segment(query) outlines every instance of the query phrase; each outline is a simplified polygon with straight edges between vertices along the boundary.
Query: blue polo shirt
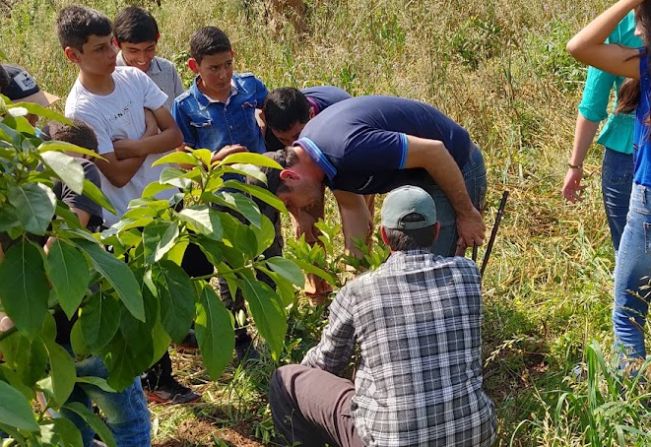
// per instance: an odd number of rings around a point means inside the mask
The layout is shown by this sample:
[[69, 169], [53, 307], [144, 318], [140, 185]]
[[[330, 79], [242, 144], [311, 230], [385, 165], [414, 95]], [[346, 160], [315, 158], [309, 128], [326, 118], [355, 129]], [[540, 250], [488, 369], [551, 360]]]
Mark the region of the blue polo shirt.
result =
[[326, 185], [332, 189], [353, 192], [359, 194], [387, 193], [397, 182], [408, 183], [410, 178], [429, 176], [423, 169], [404, 169], [408, 148], [407, 135], [442, 141], [461, 170], [465, 164], [473, 145], [466, 130], [435, 108], [422, 102], [397, 97], [377, 96], [363, 96], [349, 99], [330, 106], [307, 123], [296, 143], [305, 149], [326, 174]]
[[651, 89], [651, 78], [649, 74], [648, 63], [648, 54], [641, 48], [640, 65], [640, 89], [641, 91], [640, 100], [636, 109], [636, 119], [634, 127], [633, 139], [634, 147], [634, 183], [648, 187], [651, 187], [651, 129], [647, 122], [651, 108], [651, 104], [649, 96]]
[[352, 97], [344, 90], [340, 88], [332, 86], [315, 86], [317, 87], [312, 87], [301, 89], [301, 91], [306, 97], [314, 111], [315, 116], [330, 106], [344, 100]]
[[206, 148], [216, 152], [227, 145], [238, 144], [245, 146], [250, 152], [265, 153], [264, 138], [255, 118], [255, 110], [262, 107], [268, 91], [264, 84], [251, 73], [245, 74], [234, 74], [232, 78], [232, 92], [226, 102], [216, 101], [209, 98], [200, 91], [197, 85], [198, 76], [188, 90], [175, 99], [171, 112], [184, 137], [184, 141], [187, 146], [194, 148]]

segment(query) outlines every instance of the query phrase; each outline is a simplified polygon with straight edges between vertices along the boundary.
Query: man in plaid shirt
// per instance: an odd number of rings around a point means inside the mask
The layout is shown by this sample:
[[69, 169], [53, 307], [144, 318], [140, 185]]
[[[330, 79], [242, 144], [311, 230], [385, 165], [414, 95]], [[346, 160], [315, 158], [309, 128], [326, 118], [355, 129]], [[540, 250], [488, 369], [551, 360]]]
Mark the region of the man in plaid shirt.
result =
[[[274, 422], [283, 441], [289, 445], [322, 446], [326, 444], [344, 447], [372, 446], [487, 447], [494, 443], [496, 432], [496, 421], [493, 403], [482, 389], [480, 276], [475, 263], [463, 257], [443, 258], [428, 251], [439, 232], [434, 202], [430, 195], [418, 187], [405, 186], [388, 193], [382, 208], [381, 236], [393, 253], [381, 267], [354, 280], [341, 290], [330, 307], [330, 319], [319, 344], [308, 352], [301, 365], [289, 365], [279, 368], [272, 377], [270, 399]], [[356, 343], [360, 348], [360, 360], [354, 383], [339, 376], [348, 365]]]

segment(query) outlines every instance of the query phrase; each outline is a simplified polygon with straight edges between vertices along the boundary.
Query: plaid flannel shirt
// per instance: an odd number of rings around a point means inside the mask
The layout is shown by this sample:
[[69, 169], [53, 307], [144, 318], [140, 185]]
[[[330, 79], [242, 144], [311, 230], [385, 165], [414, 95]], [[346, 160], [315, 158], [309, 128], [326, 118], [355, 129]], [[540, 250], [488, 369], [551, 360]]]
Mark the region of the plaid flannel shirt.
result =
[[496, 423], [493, 403], [482, 390], [481, 329], [481, 301], [480, 278], [476, 265], [465, 257], [443, 258], [424, 251], [394, 252], [380, 268], [357, 278], [342, 289], [330, 307], [330, 319], [319, 344], [307, 353], [302, 364], [338, 374], [347, 366], [356, 344], [360, 346], [360, 361], [355, 380], [355, 394], [351, 406], [356, 429], [366, 446], [401, 447], [405, 446], [488, 447], [494, 442]]

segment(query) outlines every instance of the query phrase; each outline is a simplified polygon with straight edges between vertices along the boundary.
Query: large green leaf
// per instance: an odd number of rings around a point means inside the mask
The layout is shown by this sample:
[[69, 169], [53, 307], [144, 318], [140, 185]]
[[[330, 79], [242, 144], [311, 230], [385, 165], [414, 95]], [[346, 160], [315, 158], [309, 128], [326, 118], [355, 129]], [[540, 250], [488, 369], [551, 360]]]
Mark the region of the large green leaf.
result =
[[42, 154], [49, 151], [67, 152], [71, 152], [103, 160], [107, 160], [95, 151], [85, 148], [80, 147], [70, 143], [59, 141], [46, 141], [41, 143], [37, 150]]
[[114, 390], [121, 391], [133, 383], [134, 377], [144, 370], [137, 368], [133, 361], [133, 356], [128, 345], [134, 341], [126, 341], [119, 330], [105, 349], [102, 358], [107, 367], [109, 374], [107, 382]]
[[76, 311], [86, 293], [90, 279], [90, 274], [89, 267], [85, 259], [77, 249], [66, 242], [57, 239], [51, 247], [47, 257], [45, 265], [48, 276], [56, 294], [59, 304], [70, 320]]
[[179, 188], [184, 189], [191, 185], [191, 180], [187, 176], [187, 172], [177, 168], [171, 167], [167, 167], [162, 170], [160, 175], [159, 182], [162, 184], [167, 184], [172, 185]]
[[197, 300], [195, 288], [187, 274], [183, 269], [176, 264], [170, 261], [163, 261], [157, 266], [160, 270], [159, 281], [164, 281], [165, 287], [158, 289], [161, 296], [161, 319], [163, 326], [168, 334], [174, 341], [179, 342], [187, 335], [195, 316], [195, 304]]
[[78, 402], [72, 402], [65, 405], [65, 408], [77, 414], [86, 422], [108, 447], [117, 447], [111, 432], [101, 418], [92, 412], [89, 408]]
[[260, 228], [252, 227], [250, 228], [254, 234], [257, 241], [257, 250], [256, 255], [262, 253], [274, 243], [276, 235], [276, 229], [270, 219], [266, 215], [262, 215]]
[[37, 247], [23, 238], [15, 244], [7, 251], [5, 259], [0, 265], [0, 301], [6, 312], [14, 322], [17, 328], [31, 334], [37, 333], [40, 329], [47, 312], [47, 307], [49, 292], [48, 282], [45, 273], [41, 253]]
[[146, 226], [143, 232], [144, 253], [147, 264], [152, 264], [161, 260], [174, 246], [179, 235], [179, 230], [177, 222], [165, 222], [163, 221]]
[[56, 418], [51, 424], [41, 425], [41, 435], [42, 441], [54, 446], [79, 447], [83, 447], [83, 443], [81, 433], [71, 420], [65, 418]]
[[163, 191], [171, 189], [176, 188], [175, 186], [166, 184], [162, 184], [157, 182], [152, 182], [145, 187], [141, 195], [144, 198], [154, 197], [159, 193]]
[[286, 212], [287, 210], [283, 202], [275, 195], [266, 189], [255, 185], [248, 184], [233, 180], [229, 180], [223, 183], [223, 188], [233, 188], [247, 193], [259, 199], [282, 212]]
[[232, 193], [222, 191], [216, 194], [207, 194], [207, 199], [211, 202], [227, 207], [239, 213], [255, 226], [260, 228], [261, 222], [261, 213], [256, 203], [248, 197], [240, 193]]
[[277, 360], [282, 352], [287, 325], [286, 316], [282, 306], [281, 301], [276, 292], [266, 284], [257, 280], [249, 270], [239, 275], [241, 280], [242, 293], [248, 304], [257, 329], [270, 347], [273, 359]]
[[107, 296], [101, 293], [97, 293], [85, 304], [80, 313], [79, 321], [76, 325], [80, 325], [85, 344], [95, 353], [101, 351], [111, 340], [118, 330], [120, 324], [121, 308], [119, 301], [110, 296]]
[[294, 262], [305, 272], [309, 274], [313, 274], [322, 279], [326, 280], [330, 284], [335, 284], [336, 280], [331, 274], [320, 268], [301, 259], [293, 259], [293, 263]]
[[20, 107], [25, 108], [28, 112], [50, 120], [59, 122], [64, 124], [71, 125], [72, 121], [68, 118], [52, 109], [33, 102], [15, 102], [8, 107], [12, 108], [15, 107]]
[[78, 158], [72, 157], [62, 152], [49, 151], [41, 154], [41, 157], [45, 164], [52, 169], [65, 184], [73, 191], [78, 194], [82, 194], [84, 187], [84, 177], [85, 179], [84, 169]]
[[159, 166], [165, 164], [193, 165], [194, 166], [198, 164], [198, 160], [190, 154], [186, 152], [173, 152], [166, 155], [153, 162], [151, 166]]
[[[223, 236], [221, 243], [227, 246], [232, 247], [244, 257], [250, 259], [255, 258], [259, 253], [258, 248], [259, 244], [255, 233], [252, 227], [244, 224], [233, 216], [227, 213], [219, 212], [223, 228]], [[230, 261], [230, 255], [226, 255], [228, 261], [230, 265]], [[236, 264], [231, 264], [233, 267]]]
[[79, 239], [75, 239], [74, 243], [86, 253], [93, 266], [109, 283], [116, 291], [122, 302], [130, 313], [136, 318], [142, 321], [146, 320], [143, 299], [139, 285], [133, 273], [127, 265], [114, 257], [97, 244], [92, 243], [86, 240]]
[[271, 270], [277, 273], [287, 280], [299, 287], [303, 287], [305, 279], [302, 271], [295, 263], [287, 259], [280, 257], [273, 257], [265, 261]]
[[203, 289], [200, 301], [197, 305], [197, 318], [195, 324], [195, 330], [204, 365], [210, 376], [215, 380], [220, 376], [231, 359], [235, 344], [233, 316], [225, 307], [211, 286], [207, 284]]
[[36, 184], [29, 184], [18, 187], [14, 186], [9, 189], [8, 194], [8, 200], [14, 208], [17, 216], [27, 232], [38, 235], [45, 235], [54, 214], [56, 203], [56, 197], [50, 188], [42, 184], [38, 183]]
[[56, 402], [60, 405], [64, 404], [72, 392], [76, 379], [76, 373], [74, 361], [68, 353], [63, 347], [52, 340], [48, 341], [44, 341], [50, 361], [50, 375], [52, 379], [53, 394]]
[[241, 152], [239, 153], [231, 154], [221, 161], [221, 164], [225, 165], [242, 163], [243, 164], [250, 164], [263, 167], [268, 167], [278, 169], [282, 169], [282, 166], [274, 160], [269, 157], [260, 154], [248, 152]]
[[39, 427], [36, 421], [30, 404], [24, 396], [17, 390], [5, 382], [0, 380], [0, 423], [23, 430], [34, 432], [39, 431]]
[[84, 180], [83, 195], [89, 198], [102, 207], [107, 210], [114, 214], [116, 213], [116, 210], [105, 195], [99, 187], [92, 182], [86, 179]]
[[219, 240], [222, 238], [222, 227], [220, 217], [217, 212], [205, 205], [184, 208], [178, 214], [179, 219], [186, 223], [191, 230], [199, 234], [202, 234], [212, 239]]

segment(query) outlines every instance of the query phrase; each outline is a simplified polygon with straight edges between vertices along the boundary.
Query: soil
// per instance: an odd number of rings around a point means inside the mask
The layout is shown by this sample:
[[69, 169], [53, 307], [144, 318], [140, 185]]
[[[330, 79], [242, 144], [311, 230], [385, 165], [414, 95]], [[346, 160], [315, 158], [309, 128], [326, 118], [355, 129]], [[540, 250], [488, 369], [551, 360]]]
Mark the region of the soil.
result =
[[212, 446], [219, 445], [217, 441], [222, 441], [224, 445], [232, 447], [263, 447], [263, 444], [249, 438], [243, 434], [248, 432], [248, 427], [244, 426], [237, 426], [230, 428], [216, 428], [208, 422], [199, 420], [189, 420], [182, 423], [178, 428], [175, 437], [167, 440], [161, 443], [155, 443], [152, 447], [181, 447]]

